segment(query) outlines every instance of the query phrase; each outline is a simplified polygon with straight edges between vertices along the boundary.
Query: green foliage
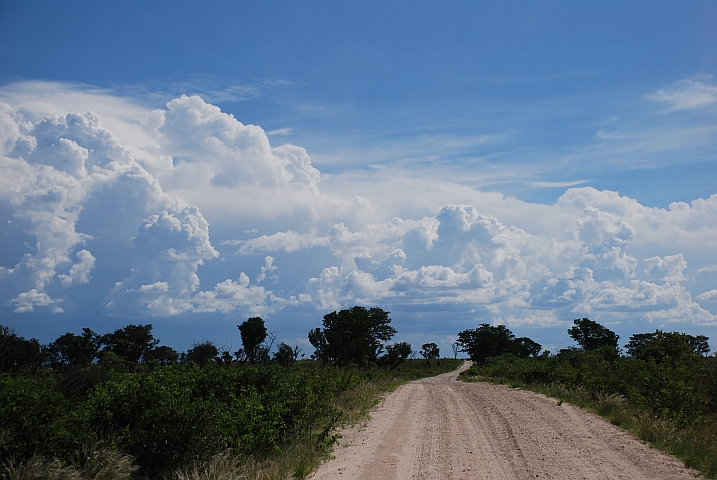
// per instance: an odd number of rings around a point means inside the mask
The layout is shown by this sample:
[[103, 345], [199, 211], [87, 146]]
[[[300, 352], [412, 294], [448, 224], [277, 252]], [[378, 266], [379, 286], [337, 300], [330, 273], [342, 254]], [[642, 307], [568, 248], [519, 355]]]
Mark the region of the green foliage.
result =
[[158, 346], [145, 354], [145, 363], [151, 364], [166, 365], [176, 363], [179, 361], [179, 355], [176, 350], [168, 346]]
[[617, 350], [619, 336], [605, 327], [587, 318], [573, 320], [575, 325], [568, 330], [569, 335], [585, 350], [593, 350], [603, 346], [610, 346]]
[[39, 341], [36, 339], [27, 340], [22, 337], [15, 334], [13, 330], [5, 326], [0, 325], [0, 372], [16, 372], [27, 369], [36, 369], [42, 364], [45, 358]]
[[[102, 337], [85, 328], [82, 335], [66, 334], [44, 349], [36, 340], [28, 342], [4, 327], [0, 332], [4, 345], [20, 345], [24, 348], [2, 350], [0, 354], [12, 353], [7, 364], [10, 374], [0, 374], [0, 461], [11, 478], [66, 478], [121, 479], [136, 475], [142, 478], [158, 478], [203, 470], [224, 462], [229, 476], [263, 468], [270, 460], [294, 451], [292, 459], [278, 470], [275, 478], [306, 476], [337, 438], [335, 428], [359, 396], [363, 405], [373, 405], [380, 391], [405, 381], [442, 373], [457, 367], [460, 361], [448, 360], [427, 368], [420, 362], [406, 359], [411, 353], [411, 346], [403, 341], [387, 348], [390, 369], [380, 369], [373, 363], [382, 346], [395, 332], [385, 311], [358, 307], [356, 323], [328, 322], [327, 327], [352, 325], [370, 340], [353, 342], [351, 352], [371, 349], [364, 369], [351, 364], [340, 368], [315, 361], [297, 361], [298, 349], [281, 343], [273, 365], [246, 365], [201, 344], [193, 347], [179, 364], [176, 350], [158, 346], [151, 333], [151, 325], [129, 326]], [[23, 360], [26, 345], [31, 345], [31, 361]], [[265, 350], [267, 345], [259, 345], [257, 358]]]
[[399, 342], [395, 344], [386, 346], [386, 354], [379, 359], [379, 366], [388, 366], [390, 370], [394, 370], [396, 368], [408, 359], [412, 352], [412, 345], [406, 342]]
[[88, 328], [83, 328], [83, 335], [76, 335], [72, 333], [66, 333], [47, 346], [47, 351], [50, 357], [52, 364], [57, 367], [87, 367], [98, 359], [98, 353], [102, 343], [101, 337]]
[[297, 360], [299, 353], [299, 347], [292, 347], [282, 341], [278, 346], [277, 352], [275, 354], [273, 358], [276, 363], [286, 368], [287, 368], [294, 364]]
[[511, 355], [489, 358], [482, 367], [472, 368], [467, 375], [509, 379], [529, 384], [560, 384], [572, 387], [582, 387], [593, 396], [616, 394], [623, 395], [631, 404], [648, 410], [654, 414], [667, 418], [681, 426], [697, 424], [717, 413], [715, 406], [715, 381], [711, 376], [713, 372], [709, 364], [715, 361], [711, 358], [698, 357], [674, 364], [657, 364], [653, 361], [626, 357], [614, 357], [614, 347], [606, 345], [594, 350], [572, 350], [570, 355], [521, 359]]
[[3, 374], [0, 378], [0, 436], [0, 458], [6, 460], [13, 457], [23, 459], [30, 458], [36, 452], [49, 455], [57, 453], [68, 434], [65, 427], [66, 418], [69, 408], [69, 402], [58, 390], [53, 378], [42, 376], [29, 376], [19, 375], [11, 376]]
[[206, 366], [209, 363], [218, 355], [218, 350], [212, 341], [206, 341], [206, 342], [195, 344], [188, 351], [185, 358], [185, 362], [194, 363], [202, 367]]
[[526, 337], [517, 338], [508, 328], [503, 325], [492, 326], [488, 324], [481, 324], [478, 329], [466, 330], [459, 332], [457, 342], [461, 350], [469, 354], [470, 358], [480, 366], [489, 358], [502, 355], [507, 353], [524, 358], [538, 355], [542, 346]]
[[352, 364], [363, 366], [376, 362], [379, 354], [384, 347], [382, 341], [388, 341], [395, 335], [396, 331], [390, 324], [391, 320], [387, 312], [377, 307], [367, 309], [358, 305], [346, 310], [335, 311], [325, 315], [323, 319], [324, 330], [318, 328], [309, 332], [309, 340], [315, 349], [314, 357], [326, 363], [341, 366]]
[[357, 379], [354, 374], [329, 368], [321, 369], [311, 365], [289, 371], [277, 366], [234, 368], [221, 368], [211, 365], [201, 370], [197, 365], [176, 365], [160, 367], [148, 375], [130, 373], [99, 387], [92, 393], [85, 406], [86, 418], [91, 430], [116, 439], [123, 450], [135, 457], [144, 474], [153, 476], [196, 459], [205, 459], [229, 447], [240, 453], [252, 454], [277, 448], [288, 434], [309, 430], [329, 441], [329, 431], [335, 424], [337, 412], [324, 400], [352, 385]]
[[259, 317], [253, 317], [238, 325], [242, 341], [243, 348], [241, 351], [245, 359], [251, 364], [255, 364], [259, 359], [261, 346], [267, 337], [268, 333], [263, 320]]
[[645, 360], [649, 359], [657, 363], [668, 361], [674, 365], [682, 361], [687, 361], [690, 357], [702, 355], [709, 353], [708, 337], [700, 335], [696, 337], [682, 333], [675, 332], [667, 333], [658, 329], [653, 333], [637, 334], [630, 336], [630, 341], [625, 345], [628, 355]]
[[101, 340], [105, 346], [103, 351], [112, 353], [126, 361], [130, 370], [134, 370], [144, 355], [151, 351], [160, 342], [153, 337], [151, 332], [152, 328], [152, 324], [144, 325], [135, 325], [132, 324], [103, 336]]

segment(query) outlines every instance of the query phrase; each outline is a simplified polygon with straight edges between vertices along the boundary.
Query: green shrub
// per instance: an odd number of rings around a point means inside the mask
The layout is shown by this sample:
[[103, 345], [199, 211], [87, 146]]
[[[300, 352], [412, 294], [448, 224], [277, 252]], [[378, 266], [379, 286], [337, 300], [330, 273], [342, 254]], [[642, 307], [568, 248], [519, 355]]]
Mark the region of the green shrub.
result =
[[3, 373], [0, 378], [0, 437], [3, 459], [13, 458], [28, 459], [36, 453], [42, 455], [52, 455], [58, 452], [60, 445], [67, 436], [65, 418], [70, 404], [55, 388], [55, 383], [51, 378], [42, 376], [10, 376]]

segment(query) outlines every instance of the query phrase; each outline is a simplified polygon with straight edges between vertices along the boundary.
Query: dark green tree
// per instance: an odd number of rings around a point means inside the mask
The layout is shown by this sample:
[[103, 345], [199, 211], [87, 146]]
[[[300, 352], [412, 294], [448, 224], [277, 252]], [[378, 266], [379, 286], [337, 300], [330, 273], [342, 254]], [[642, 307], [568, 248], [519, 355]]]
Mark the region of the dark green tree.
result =
[[388, 341], [395, 335], [396, 331], [390, 324], [389, 312], [377, 307], [367, 309], [359, 305], [352, 308], [326, 314], [323, 319], [324, 330], [317, 328], [309, 332], [309, 340], [315, 349], [313, 357], [327, 363], [343, 366], [352, 363], [363, 366], [377, 361], [378, 356], [384, 347], [382, 342]]
[[268, 356], [268, 352], [262, 352], [262, 345], [267, 337], [268, 333], [263, 319], [259, 317], [253, 317], [238, 325], [242, 341], [243, 349], [240, 351], [243, 356], [250, 364], [254, 364], [264, 356]]
[[604, 346], [612, 347], [617, 350], [619, 336], [610, 330], [599, 324], [587, 318], [573, 320], [575, 325], [568, 330], [569, 335], [585, 350], [594, 350]]
[[186, 352], [185, 361], [189, 363], [194, 363], [202, 367], [203, 367], [210, 363], [218, 354], [218, 350], [212, 341], [206, 341], [198, 344], [196, 343]]
[[160, 365], [167, 365], [177, 363], [179, 360], [179, 353], [174, 349], [168, 346], [158, 346], [145, 354], [145, 361], [150, 362], [154, 362]]
[[542, 345], [538, 343], [527, 337], [515, 338], [514, 342], [516, 346], [516, 350], [515, 351], [518, 356], [522, 358], [537, 357], [542, 349]]
[[412, 352], [412, 345], [406, 342], [399, 342], [395, 344], [386, 346], [386, 354], [379, 358], [379, 363], [383, 366], [388, 366], [390, 370], [397, 368], [402, 363], [409, 358]]
[[22, 370], [38, 368], [45, 360], [46, 356], [41, 345], [37, 339], [33, 338], [28, 340], [18, 335], [8, 327], [0, 325], [0, 371], [12, 373]]
[[297, 360], [299, 353], [299, 347], [292, 347], [282, 341], [278, 346], [277, 352], [275, 352], [273, 359], [276, 363], [284, 367], [289, 367]]
[[102, 345], [102, 337], [88, 328], [83, 328], [82, 336], [67, 332], [46, 347], [51, 361], [55, 366], [64, 367], [87, 367], [99, 358], [99, 351]]
[[151, 332], [152, 328], [152, 324], [142, 325], [136, 325], [130, 324], [130, 325], [103, 336], [101, 341], [105, 346], [103, 350], [111, 352], [126, 361], [130, 370], [133, 371], [146, 354], [156, 347], [159, 341], [153, 337]]
[[439, 359], [440, 351], [438, 345], [435, 343], [426, 343], [421, 346], [420, 355], [425, 359], [427, 364], [430, 365], [430, 359]]
[[456, 342], [460, 345], [462, 351], [467, 353], [471, 359], [479, 365], [483, 364], [487, 358], [501, 355], [505, 353], [510, 353], [517, 354], [517, 348], [514, 335], [508, 328], [503, 325], [492, 326], [486, 323], [481, 325], [476, 329], [464, 330], [458, 334], [458, 338]]
[[653, 333], [637, 334], [630, 336], [630, 341], [625, 345], [628, 355], [645, 360], [649, 359], [657, 363], [670, 362], [673, 366], [678, 362], [692, 357], [706, 355], [710, 350], [708, 343], [709, 338], [702, 335], [694, 336], [683, 333], [673, 332], [664, 332], [658, 329]]

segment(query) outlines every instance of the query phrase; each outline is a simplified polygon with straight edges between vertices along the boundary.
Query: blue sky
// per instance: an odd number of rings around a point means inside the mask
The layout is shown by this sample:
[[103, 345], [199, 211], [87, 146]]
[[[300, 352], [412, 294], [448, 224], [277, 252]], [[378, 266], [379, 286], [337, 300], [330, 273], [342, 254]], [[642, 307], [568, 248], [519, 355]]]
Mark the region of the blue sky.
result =
[[401, 340], [438, 343], [445, 353], [458, 330], [498, 322], [553, 349], [571, 344], [565, 332], [573, 319], [587, 316], [616, 330], [626, 342], [630, 334], [661, 328], [717, 336], [717, 115], [717, 5], [705, 2], [4, 2], [0, 2], [0, 174], [0, 322], [45, 342], [88, 325], [100, 333], [132, 323], [152, 323], [160, 340], [182, 350], [204, 339], [238, 346], [237, 322], [260, 314], [280, 339], [309, 351], [305, 335], [328, 311], [360, 304], [389, 309]]

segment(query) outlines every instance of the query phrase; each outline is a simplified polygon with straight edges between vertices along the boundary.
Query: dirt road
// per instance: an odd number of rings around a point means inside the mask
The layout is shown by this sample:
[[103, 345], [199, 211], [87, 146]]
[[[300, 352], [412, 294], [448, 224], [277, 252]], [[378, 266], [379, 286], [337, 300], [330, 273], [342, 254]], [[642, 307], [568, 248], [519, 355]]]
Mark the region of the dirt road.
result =
[[536, 478], [587, 479], [694, 479], [693, 473], [675, 459], [651, 449], [598, 417], [566, 404], [558, 405], [555, 399], [505, 386], [457, 381], [457, 371], [439, 376], [410, 383], [401, 387], [384, 399], [367, 424], [343, 430], [343, 438], [333, 454], [337, 457], [321, 466], [311, 478], [315, 480], [346, 479], [519, 479]]

